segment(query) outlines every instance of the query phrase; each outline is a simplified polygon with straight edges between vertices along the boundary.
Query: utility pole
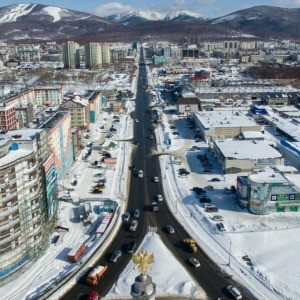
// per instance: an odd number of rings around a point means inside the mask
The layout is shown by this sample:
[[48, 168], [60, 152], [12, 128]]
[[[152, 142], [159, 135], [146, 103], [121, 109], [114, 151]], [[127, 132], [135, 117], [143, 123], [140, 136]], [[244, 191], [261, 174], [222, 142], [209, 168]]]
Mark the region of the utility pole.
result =
[[228, 265], [230, 268], [231, 258], [231, 245], [232, 243], [230, 238], [230, 243], [229, 254], [229, 258]]

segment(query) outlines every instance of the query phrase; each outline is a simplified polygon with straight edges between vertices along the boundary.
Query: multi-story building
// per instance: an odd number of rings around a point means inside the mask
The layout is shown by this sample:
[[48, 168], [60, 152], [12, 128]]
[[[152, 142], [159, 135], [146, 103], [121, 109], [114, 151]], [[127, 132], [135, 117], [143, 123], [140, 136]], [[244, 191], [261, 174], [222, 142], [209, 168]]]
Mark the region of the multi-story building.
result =
[[31, 63], [34, 62], [39, 62], [40, 60], [40, 50], [38, 49], [26, 49], [22, 50], [19, 50], [18, 52], [20, 57], [20, 61], [23, 62]]
[[102, 66], [102, 48], [101, 44], [97, 43], [90, 43], [86, 46], [85, 47], [85, 56], [86, 68], [91, 69], [101, 68]]
[[0, 147], [1, 151], [0, 164], [0, 279], [4, 278], [17, 271], [29, 262], [38, 258], [47, 247], [50, 230], [50, 223], [47, 219], [47, 214], [48, 204], [45, 195], [45, 180], [43, 164], [48, 157], [47, 146], [47, 136], [45, 131], [41, 130], [36, 130], [29, 129], [18, 131], [11, 131], [1, 137]]
[[61, 104], [63, 100], [63, 98], [62, 87], [38, 87], [34, 88], [34, 105], [39, 106], [45, 106], [43, 105], [52, 106], [57, 106]]
[[88, 101], [89, 105], [90, 117], [90, 121], [91, 123], [95, 123], [101, 111], [102, 105], [102, 92], [100, 91], [87, 91], [84, 96]]
[[71, 41], [69, 41], [64, 45], [63, 50], [63, 57], [64, 67], [68, 69], [71, 69], [80, 68], [80, 61], [79, 48], [79, 44], [75, 42]]
[[111, 62], [110, 46], [107, 44], [103, 44], [101, 45], [102, 53], [102, 65], [106, 66], [110, 64]]
[[18, 121], [18, 127], [21, 128], [22, 128], [32, 121], [33, 121], [34, 117], [34, 114], [33, 105], [30, 103], [26, 105], [16, 105], [15, 107], [15, 111], [16, 117]]
[[16, 129], [18, 128], [18, 124], [15, 111], [15, 107], [13, 103], [6, 102], [2, 102], [1, 104], [0, 102], [0, 130], [5, 132], [12, 129]]
[[73, 162], [73, 149], [71, 127], [71, 114], [67, 111], [59, 111], [58, 108], [48, 108], [48, 109], [38, 114], [32, 122], [27, 125], [31, 128], [36, 128], [43, 129], [46, 131], [48, 139], [48, 145], [49, 153], [52, 153], [58, 180], [62, 179], [66, 174], [70, 168]]
[[80, 97], [76, 96], [72, 99], [68, 100], [61, 105], [60, 108], [64, 110], [68, 110], [70, 112], [71, 118], [71, 126], [73, 127], [77, 127], [81, 129], [86, 129], [89, 127], [90, 123], [90, 110], [88, 100]]

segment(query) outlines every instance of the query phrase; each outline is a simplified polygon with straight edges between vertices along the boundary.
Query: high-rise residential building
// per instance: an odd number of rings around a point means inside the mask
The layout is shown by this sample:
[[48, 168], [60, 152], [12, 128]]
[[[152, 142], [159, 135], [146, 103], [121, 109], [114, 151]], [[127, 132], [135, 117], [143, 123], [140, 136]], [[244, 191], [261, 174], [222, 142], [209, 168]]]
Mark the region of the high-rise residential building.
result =
[[102, 53], [102, 63], [103, 65], [107, 65], [110, 64], [111, 60], [110, 50], [110, 46], [107, 44], [103, 44], [101, 45]]
[[[45, 176], [44, 165], [49, 158], [47, 143], [47, 135], [45, 131], [40, 129], [24, 129], [22, 130], [9, 131], [7, 134], [1, 135], [0, 148], [0, 280], [19, 270], [29, 262], [37, 259], [46, 248], [48, 244], [49, 235], [51, 231], [51, 223], [47, 217], [47, 212], [51, 207], [52, 203], [47, 201], [45, 193]], [[53, 194], [53, 189], [49, 195]]]
[[15, 112], [15, 107], [14, 103], [13, 103], [4, 102], [0, 103], [0, 130], [5, 131], [5, 132], [12, 129], [16, 129], [18, 128], [18, 124]]
[[68, 69], [80, 68], [79, 46], [79, 44], [75, 42], [69, 41], [64, 45], [63, 50], [63, 57], [64, 67]]
[[91, 69], [101, 68], [102, 66], [102, 49], [101, 44], [97, 43], [90, 43], [86, 46], [85, 47], [85, 58], [86, 68]]

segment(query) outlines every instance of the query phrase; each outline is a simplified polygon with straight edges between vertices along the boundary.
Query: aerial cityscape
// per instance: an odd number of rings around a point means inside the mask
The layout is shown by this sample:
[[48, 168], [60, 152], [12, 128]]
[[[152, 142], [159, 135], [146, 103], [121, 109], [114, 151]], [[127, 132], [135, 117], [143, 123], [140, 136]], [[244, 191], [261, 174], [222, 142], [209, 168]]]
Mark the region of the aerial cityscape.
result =
[[6, 0], [0, 6], [0, 293], [0, 299], [98, 300], [103, 299], [277, 299], [300, 300], [300, 169], [300, 1], [193, 1], [188, 0], [141, 2], [71, 1], [44, 1], [40, 4]]

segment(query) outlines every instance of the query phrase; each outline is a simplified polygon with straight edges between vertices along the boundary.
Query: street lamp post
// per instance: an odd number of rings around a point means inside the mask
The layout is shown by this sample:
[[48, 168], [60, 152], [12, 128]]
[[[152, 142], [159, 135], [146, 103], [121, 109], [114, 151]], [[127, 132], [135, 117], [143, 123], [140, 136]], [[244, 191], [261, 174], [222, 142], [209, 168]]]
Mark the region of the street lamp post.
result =
[[229, 258], [228, 265], [230, 268], [231, 258], [231, 245], [232, 243], [230, 238], [230, 242], [229, 253]]

